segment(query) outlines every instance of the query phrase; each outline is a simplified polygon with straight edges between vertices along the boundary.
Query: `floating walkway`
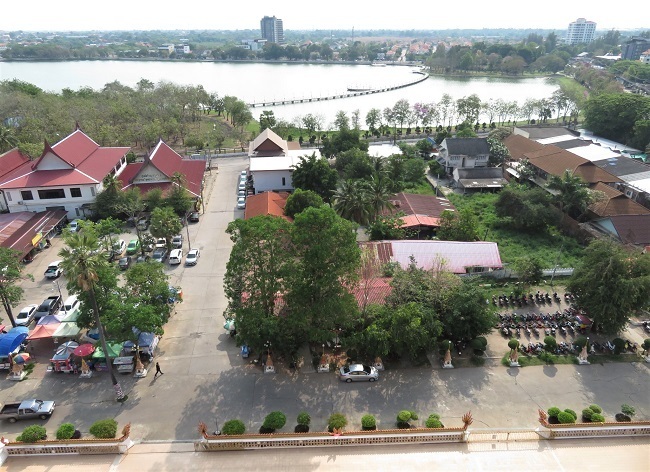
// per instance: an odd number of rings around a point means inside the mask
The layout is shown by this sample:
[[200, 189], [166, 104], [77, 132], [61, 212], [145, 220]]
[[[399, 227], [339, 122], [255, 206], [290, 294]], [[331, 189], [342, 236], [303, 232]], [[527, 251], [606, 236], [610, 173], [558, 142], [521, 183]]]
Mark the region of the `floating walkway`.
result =
[[249, 103], [248, 106], [252, 108], [277, 106], [286, 105], [324, 101], [340, 99], [386, 92], [408, 87], [418, 84], [428, 79], [429, 75], [427, 73], [419, 71], [414, 71], [414, 73], [422, 76], [416, 80], [406, 83], [394, 86], [372, 89], [368, 89], [348, 88], [348, 92], [340, 94], [320, 97], [300, 98]]

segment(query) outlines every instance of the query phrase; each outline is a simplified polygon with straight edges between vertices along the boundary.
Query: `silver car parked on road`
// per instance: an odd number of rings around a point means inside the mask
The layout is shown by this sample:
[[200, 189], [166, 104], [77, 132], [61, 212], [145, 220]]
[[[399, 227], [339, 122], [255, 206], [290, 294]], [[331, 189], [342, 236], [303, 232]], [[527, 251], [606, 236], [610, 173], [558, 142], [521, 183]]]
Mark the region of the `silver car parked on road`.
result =
[[361, 364], [352, 364], [352, 365], [341, 367], [338, 374], [340, 380], [345, 382], [360, 381], [368, 381], [373, 382], [379, 379], [379, 374], [377, 368]]

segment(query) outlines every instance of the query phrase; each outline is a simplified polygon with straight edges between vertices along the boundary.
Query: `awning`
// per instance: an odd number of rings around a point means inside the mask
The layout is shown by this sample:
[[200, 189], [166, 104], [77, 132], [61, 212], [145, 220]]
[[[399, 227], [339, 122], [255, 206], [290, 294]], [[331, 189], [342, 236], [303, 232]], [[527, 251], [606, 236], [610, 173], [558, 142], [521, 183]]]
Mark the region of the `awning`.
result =
[[61, 322], [57, 328], [54, 332], [52, 336], [56, 338], [74, 337], [78, 335], [81, 329], [75, 322]]
[[37, 326], [42, 325], [59, 324], [64, 319], [65, 315], [59, 314], [55, 314], [57, 315], [47, 315], [40, 318], [37, 324]]
[[53, 337], [54, 332], [58, 329], [60, 323], [56, 324], [37, 325], [31, 333], [26, 337], [30, 340], [50, 338]]
[[28, 332], [28, 327], [16, 327], [12, 329], [12, 330], [5, 334], [1, 335], [0, 340], [0, 356], [7, 356], [18, 348], [27, 336]]
[[[108, 353], [110, 358], [114, 358], [119, 357], [123, 347], [123, 343], [107, 343]], [[97, 346], [95, 351], [92, 356], [93, 359], [105, 359], [106, 357], [101, 346]]]

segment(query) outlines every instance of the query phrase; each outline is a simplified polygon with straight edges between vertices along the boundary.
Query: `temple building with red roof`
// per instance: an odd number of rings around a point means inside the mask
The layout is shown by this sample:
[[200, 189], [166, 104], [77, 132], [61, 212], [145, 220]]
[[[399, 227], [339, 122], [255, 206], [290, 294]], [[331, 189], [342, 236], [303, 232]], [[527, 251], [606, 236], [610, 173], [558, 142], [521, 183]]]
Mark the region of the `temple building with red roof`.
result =
[[160, 140], [151, 153], [141, 162], [128, 164], [119, 177], [124, 190], [136, 187], [140, 189], [142, 196], [151, 190], [157, 188], [162, 190], [163, 195], [169, 193], [173, 186], [178, 185], [174, 180], [174, 174], [178, 173], [183, 176], [183, 185], [193, 199], [197, 200], [201, 198], [204, 174], [206, 167], [206, 161], [199, 160], [184, 159], [164, 142]]
[[126, 166], [126, 156], [130, 148], [126, 147], [101, 147], [77, 126], [74, 132], [52, 146], [46, 140], [43, 154], [35, 161], [28, 160], [21, 163], [0, 177], [0, 190], [3, 195], [4, 204], [10, 213], [25, 211], [34, 212], [65, 210], [70, 219], [86, 216], [90, 211], [96, 195], [103, 189], [103, 179], [109, 175], [120, 175]]
[[[14, 148], [0, 155], [0, 180], [3, 180], [4, 176], [10, 173], [30, 160], [29, 156], [22, 153], [18, 148]], [[0, 198], [0, 211], [8, 211], [8, 209], [4, 198]]]

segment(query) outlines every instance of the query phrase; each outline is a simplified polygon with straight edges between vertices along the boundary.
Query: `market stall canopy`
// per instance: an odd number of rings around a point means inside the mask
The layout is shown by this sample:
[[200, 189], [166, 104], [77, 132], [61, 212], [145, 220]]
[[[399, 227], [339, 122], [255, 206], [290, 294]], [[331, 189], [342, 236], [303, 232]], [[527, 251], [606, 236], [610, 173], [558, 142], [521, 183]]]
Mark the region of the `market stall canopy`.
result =
[[76, 321], [78, 317], [79, 310], [75, 310], [75, 311], [68, 314], [62, 319], [56, 331], [54, 332], [53, 337], [59, 337], [63, 338], [68, 337], [74, 337], [78, 335], [81, 330], [81, 328], [77, 325]]
[[27, 327], [15, 327], [7, 333], [0, 336], [0, 356], [8, 356], [9, 353], [11, 353], [18, 348], [28, 335], [29, 331]]
[[59, 328], [60, 323], [56, 324], [37, 325], [31, 333], [27, 337], [28, 340], [32, 340], [49, 338], [53, 337], [53, 333]]
[[79, 345], [73, 341], [68, 341], [57, 348], [55, 355], [51, 359], [51, 361], [60, 361], [67, 360], [74, 351]]
[[53, 315], [48, 315], [44, 316], [38, 321], [37, 326], [39, 325], [43, 325], [56, 324], [60, 323], [65, 316], [66, 315], [62, 315], [57, 314]]
[[73, 352], [73, 354], [79, 357], [85, 357], [91, 354], [95, 351], [95, 347], [94, 345], [89, 343], [85, 343], [78, 346]]
[[[107, 343], [108, 354], [110, 358], [114, 358], [119, 357], [123, 347], [123, 343]], [[98, 346], [92, 356], [93, 359], [105, 359], [106, 357], [103, 350], [101, 346]]]
[[13, 362], [17, 364], [26, 364], [30, 359], [30, 355], [27, 353], [19, 353], [13, 357]]

